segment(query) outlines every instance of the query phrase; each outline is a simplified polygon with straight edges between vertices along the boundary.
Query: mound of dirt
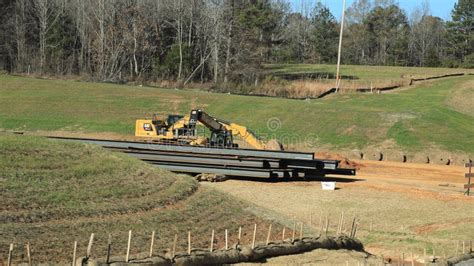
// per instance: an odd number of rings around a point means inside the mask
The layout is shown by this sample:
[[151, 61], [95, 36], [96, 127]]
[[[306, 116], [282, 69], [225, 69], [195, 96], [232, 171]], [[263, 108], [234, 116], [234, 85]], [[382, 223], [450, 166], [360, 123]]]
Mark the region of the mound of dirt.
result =
[[343, 168], [353, 168], [357, 170], [360, 170], [364, 165], [348, 159], [348, 158], [341, 155], [337, 153], [322, 152], [319, 152], [315, 153], [315, 158], [320, 159], [336, 160], [340, 161], [339, 167]]
[[265, 150], [270, 150], [283, 151], [284, 149], [283, 145], [275, 139], [272, 139], [268, 141], [265, 146]]

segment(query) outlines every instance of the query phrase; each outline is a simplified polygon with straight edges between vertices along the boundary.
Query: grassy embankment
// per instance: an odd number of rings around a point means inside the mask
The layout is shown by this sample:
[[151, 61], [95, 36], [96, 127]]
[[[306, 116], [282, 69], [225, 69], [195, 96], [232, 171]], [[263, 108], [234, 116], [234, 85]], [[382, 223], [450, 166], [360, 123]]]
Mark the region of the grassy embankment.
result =
[[[329, 89], [335, 87], [336, 65], [312, 64], [274, 64], [272, 65], [266, 65], [264, 72], [267, 78], [256, 90], [257, 93], [276, 96], [287, 96], [295, 98], [313, 97], [317, 97]], [[353, 93], [357, 89], [379, 88], [408, 86], [412, 79], [422, 79], [432, 77], [437, 77], [451, 74], [468, 73], [474, 73], [474, 70], [464, 69], [415, 67], [368, 66], [348, 65], [342, 65], [341, 70], [342, 80], [340, 84], [340, 89], [341, 93]]]
[[[189, 176], [174, 174], [154, 167], [122, 154], [112, 153], [95, 146], [76, 143], [65, 143], [36, 137], [0, 135], [0, 197], [2, 201], [0, 208], [0, 255], [8, 254], [9, 243], [15, 243], [14, 262], [25, 262], [25, 242], [31, 243], [33, 262], [65, 262], [71, 260], [73, 241], [78, 240], [78, 256], [84, 256], [90, 234], [95, 233], [93, 257], [105, 257], [108, 234], [112, 234], [113, 244], [112, 255], [124, 257], [129, 229], [133, 231], [131, 255], [141, 252], [148, 252], [151, 232], [156, 231], [156, 253], [162, 253], [170, 248], [175, 233], [179, 236], [178, 251], [185, 251], [187, 230], [192, 231], [193, 248], [208, 248], [212, 229], [216, 230], [216, 248], [223, 248], [224, 229], [230, 229], [231, 244], [236, 241], [238, 227], [243, 225], [244, 243], [248, 244], [251, 238], [254, 222], [264, 228], [265, 221], [245, 211], [246, 205], [231, 197], [206, 187], [202, 187]], [[265, 231], [260, 229], [258, 239], [262, 241], [265, 237]]]
[[[470, 138], [474, 133], [474, 128], [472, 112], [474, 105], [465, 95], [471, 95], [473, 90], [473, 76], [453, 77], [417, 85], [409, 89], [385, 94], [350, 94], [336, 95], [319, 100], [304, 101], [273, 98], [216, 94], [198, 91], [176, 90], [57, 80], [44, 80], [2, 75], [0, 79], [0, 129], [33, 131], [38, 130], [80, 131], [87, 132], [110, 132], [132, 135], [134, 131], [134, 122], [136, 118], [149, 117], [154, 113], [165, 115], [170, 113], [185, 114], [192, 108], [199, 107], [220, 118], [245, 125], [268, 139], [276, 137], [286, 144], [305, 144], [308, 148], [321, 147], [336, 150], [363, 149], [370, 147], [384, 147], [388, 145], [392, 148], [410, 152], [421, 152], [433, 148], [454, 152], [474, 154], [474, 139]], [[275, 131], [269, 129], [266, 122], [275, 117], [281, 122]]]

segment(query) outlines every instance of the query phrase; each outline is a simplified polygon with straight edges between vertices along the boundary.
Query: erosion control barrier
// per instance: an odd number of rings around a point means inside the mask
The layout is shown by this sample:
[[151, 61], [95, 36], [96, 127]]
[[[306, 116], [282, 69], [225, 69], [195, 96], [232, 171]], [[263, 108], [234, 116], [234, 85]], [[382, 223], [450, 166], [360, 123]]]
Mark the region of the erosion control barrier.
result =
[[[455, 265], [459, 264], [462, 262], [473, 260], [474, 260], [474, 252], [470, 252], [472, 253], [464, 254], [451, 258], [449, 258], [444, 265], [452, 266]], [[467, 263], [464, 265], [472, 265]], [[474, 261], [473, 262], [474, 264]]]
[[364, 251], [362, 243], [358, 240], [345, 235], [341, 235], [336, 237], [325, 236], [313, 238], [307, 237], [293, 241], [282, 241], [257, 244], [253, 249], [249, 246], [242, 246], [237, 244], [227, 250], [217, 250], [210, 253], [208, 250], [196, 249], [191, 250], [190, 254], [186, 253], [178, 253], [171, 257], [170, 255], [160, 256], [156, 256], [140, 259], [132, 259], [128, 262], [115, 260], [111, 259], [109, 263], [104, 259], [100, 259], [82, 258], [82, 265], [134, 265], [134, 264], [163, 266], [166, 265], [217, 265], [260, 261], [263, 259], [277, 256], [297, 254], [306, 252], [317, 249], [329, 249], [333, 250], [342, 249]]

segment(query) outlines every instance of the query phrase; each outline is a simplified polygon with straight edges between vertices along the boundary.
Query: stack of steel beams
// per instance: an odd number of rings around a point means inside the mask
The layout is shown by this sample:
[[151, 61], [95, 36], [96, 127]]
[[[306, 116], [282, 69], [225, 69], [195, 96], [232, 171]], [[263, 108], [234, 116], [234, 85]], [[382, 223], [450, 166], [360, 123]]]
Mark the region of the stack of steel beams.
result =
[[345, 175], [356, 175], [356, 169], [340, 168], [338, 160], [325, 160], [315, 159], [313, 153], [309, 153], [285, 151], [270, 151], [264, 150], [220, 148], [200, 146], [158, 144], [141, 142], [119, 141], [92, 139], [50, 137], [50, 138], [62, 140], [88, 143], [102, 146], [108, 149], [115, 151], [122, 152], [162, 168], [177, 172], [218, 174], [230, 176], [243, 176], [248, 177], [271, 178], [303, 177], [307, 178], [324, 176], [328, 174]]

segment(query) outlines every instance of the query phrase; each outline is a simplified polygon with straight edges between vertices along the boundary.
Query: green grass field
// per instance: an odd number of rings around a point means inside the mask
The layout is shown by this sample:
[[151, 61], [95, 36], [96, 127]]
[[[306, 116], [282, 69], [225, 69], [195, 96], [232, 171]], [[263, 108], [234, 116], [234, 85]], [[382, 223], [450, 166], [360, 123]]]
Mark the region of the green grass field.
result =
[[[452, 99], [461, 88], [467, 94], [473, 90], [472, 84], [473, 76], [447, 78], [417, 85], [404, 90], [383, 94], [347, 94], [335, 95], [318, 100], [298, 100], [218, 94], [198, 91], [178, 90], [58, 80], [47, 80], [1, 75], [0, 80], [0, 128], [7, 130], [22, 130], [26, 131], [43, 130], [98, 132], [113, 132], [132, 135], [134, 131], [134, 122], [136, 118], [149, 117], [154, 113], [165, 115], [170, 113], [183, 114], [188, 113], [191, 108], [201, 108], [222, 119], [246, 125], [267, 139], [276, 137], [285, 144], [304, 143], [313, 148], [323, 146], [335, 149], [350, 149], [381, 145], [388, 140], [393, 141], [400, 149], [410, 151], [421, 151], [433, 147], [454, 152], [474, 153], [474, 125], [471, 111], [474, 106], [473, 102], [463, 99], [464, 111], [454, 107]], [[267, 121], [276, 121], [277, 128], [269, 128]]]
[[[0, 208], [0, 253], [4, 259], [10, 243], [15, 244], [14, 263], [25, 262], [26, 256], [24, 246], [27, 242], [31, 243], [33, 263], [59, 263], [63, 265], [70, 261], [74, 241], [78, 241], [78, 257], [85, 255], [89, 234], [95, 233], [93, 257], [105, 257], [108, 235], [113, 235], [112, 256], [124, 255], [129, 230], [133, 230], [132, 251], [132, 259], [138, 254], [149, 250], [150, 236], [152, 230], [156, 231], [155, 254], [162, 254], [164, 250], [169, 249], [176, 233], [179, 237], [178, 244], [178, 252], [185, 252], [187, 231], [191, 230], [193, 234], [193, 245], [197, 248], [208, 248], [211, 229], [217, 230], [215, 248], [223, 248], [224, 229], [229, 229], [231, 242], [235, 243], [239, 226], [243, 226], [243, 243], [248, 244], [251, 238], [251, 229], [256, 222], [263, 228], [269, 223], [245, 210], [248, 206], [240, 201], [210, 188], [200, 186], [192, 177], [185, 175], [178, 175], [152, 166], [123, 154], [109, 152], [97, 146], [60, 142], [37, 137], [0, 134], [0, 197], [2, 201]], [[262, 229], [257, 237], [260, 242], [265, 238], [265, 233]]]

